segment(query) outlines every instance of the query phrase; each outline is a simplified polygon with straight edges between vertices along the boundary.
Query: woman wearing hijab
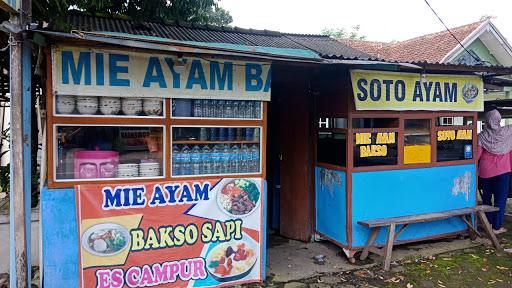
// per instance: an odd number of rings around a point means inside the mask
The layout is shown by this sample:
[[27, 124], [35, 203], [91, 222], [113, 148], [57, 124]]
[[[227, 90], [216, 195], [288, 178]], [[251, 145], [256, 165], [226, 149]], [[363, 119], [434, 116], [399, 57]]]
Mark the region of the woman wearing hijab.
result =
[[507, 199], [509, 190], [512, 167], [511, 160], [512, 162], [512, 125], [501, 127], [501, 115], [497, 110], [493, 110], [486, 113], [485, 125], [482, 132], [478, 136], [479, 182], [483, 192], [482, 200], [485, 205], [492, 205], [500, 209], [499, 211], [487, 214], [488, 221], [492, 224], [493, 231], [497, 234], [508, 231], [503, 227], [503, 222]]

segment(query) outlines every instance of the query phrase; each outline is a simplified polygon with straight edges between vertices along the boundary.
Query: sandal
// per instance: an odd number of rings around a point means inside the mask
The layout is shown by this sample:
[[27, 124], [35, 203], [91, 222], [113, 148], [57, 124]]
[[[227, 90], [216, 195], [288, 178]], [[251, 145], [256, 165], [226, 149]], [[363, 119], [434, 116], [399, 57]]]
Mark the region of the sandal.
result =
[[506, 233], [508, 230], [505, 228], [503, 227], [497, 230], [493, 229], [494, 234], [499, 234]]

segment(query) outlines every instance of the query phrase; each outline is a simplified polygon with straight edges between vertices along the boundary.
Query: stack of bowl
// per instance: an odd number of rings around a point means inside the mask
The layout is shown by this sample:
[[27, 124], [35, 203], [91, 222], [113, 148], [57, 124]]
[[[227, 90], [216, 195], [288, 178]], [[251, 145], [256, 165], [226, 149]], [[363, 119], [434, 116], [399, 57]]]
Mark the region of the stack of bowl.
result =
[[118, 164], [117, 169], [117, 177], [120, 178], [131, 178], [140, 176], [138, 171], [139, 169], [139, 164], [134, 163], [130, 163], [128, 164]]
[[143, 104], [143, 109], [147, 116], [157, 116], [161, 114], [163, 105], [161, 104], [163, 103], [161, 99], [155, 99], [147, 98], [149, 99], [144, 99]]
[[124, 114], [132, 116], [137, 115], [143, 111], [142, 103], [142, 99], [138, 98], [123, 98], [122, 101], [122, 110]]
[[121, 109], [121, 99], [117, 97], [100, 97], [100, 101], [99, 108], [102, 114], [107, 115], [114, 115], [118, 114]]
[[96, 113], [98, 109], [98, 97], [92, 96], [78, 96], [77, 98], [77, 102], [76, 106], [79, 113], [85, 115], [91, 115]]
[[142, 177], [154, 177], [161, 176], [159, 163], [142, 163], [140, 164], [139, 165], [139, 176]]
[[56, 99], [56, 109], [59, 114], [72, 114], [75, 108], [75, 96], [63, 95], [58, 95]]

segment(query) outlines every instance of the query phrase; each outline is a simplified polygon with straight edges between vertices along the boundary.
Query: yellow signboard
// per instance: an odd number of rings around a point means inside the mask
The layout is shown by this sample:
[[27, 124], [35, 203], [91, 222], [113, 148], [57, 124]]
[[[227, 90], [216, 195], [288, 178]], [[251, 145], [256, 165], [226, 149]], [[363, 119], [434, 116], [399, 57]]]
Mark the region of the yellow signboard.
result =
[[350, 70], [356, 110], [405, 110], [454, 111], [483, 111], [483, 82], [482, 78], [477, 76], [455, 75], [447, 75], [427, 74], [422, 76], [420, 73], [403, 73], [365, 70]]

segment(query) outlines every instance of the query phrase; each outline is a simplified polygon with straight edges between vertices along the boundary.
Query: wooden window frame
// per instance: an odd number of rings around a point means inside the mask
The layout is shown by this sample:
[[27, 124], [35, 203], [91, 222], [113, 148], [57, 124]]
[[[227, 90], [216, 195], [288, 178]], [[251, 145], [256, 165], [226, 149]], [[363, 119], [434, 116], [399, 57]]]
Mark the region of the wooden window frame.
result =
[[[353, 172], [384, 171], [382, 170], [397, 170], [438, 167], [471, 164], [476, 164], [477, 160], [475, 154], [477, 150], [477, 127], [476, 122], [477, 116], [477, 112], [451, 112], [447, 111], [433, 112], [399, 111], [401, 112], [380, 111], [376, 114], [372, 114], [368, 112], [359, 111], [355, 113], [350, 113], [349, 130], [349, 134], [352, 138], [350, 144], [346, 147], [350, 147], [349, 151], [353, 149], [353, 138], [354, 133], [367, 132], [398, 132], [398, 165], [382, 165], [359, 167], [353, 167], [353, 155], [347, 157], [347, 162], [350, 162], [349, 170]], [[404, 142], [405, 129], [404, 122], [409, 119], [430, 119], [431, 124], [430, 128], [431, 134], [431, 163], [413, 164], [403, 164]], [[442, 130], [448, 130], [451, 129], [468, 129], [473, 130], [473, 158], [465, 160], [446, 161], [440, 162], [437, 161], [437, 131]], [[352, 128], [352, 118], [399, 118], [399, 128]], [[473, 117], [473, 125], [441, 126], [436, 126], [437, 117]], [[347, 135], [347, 144], [349, 140]]]

